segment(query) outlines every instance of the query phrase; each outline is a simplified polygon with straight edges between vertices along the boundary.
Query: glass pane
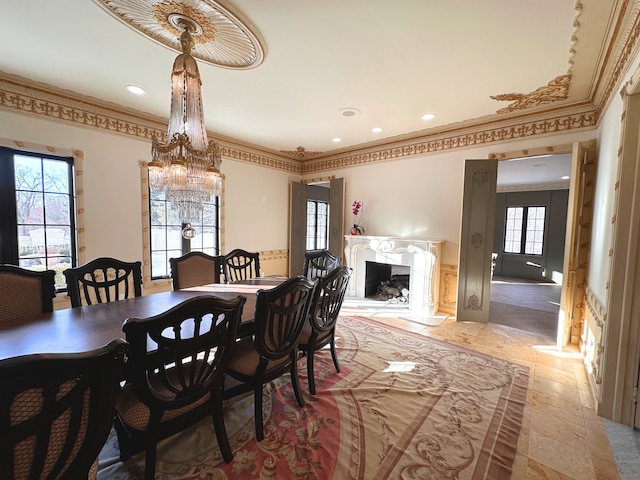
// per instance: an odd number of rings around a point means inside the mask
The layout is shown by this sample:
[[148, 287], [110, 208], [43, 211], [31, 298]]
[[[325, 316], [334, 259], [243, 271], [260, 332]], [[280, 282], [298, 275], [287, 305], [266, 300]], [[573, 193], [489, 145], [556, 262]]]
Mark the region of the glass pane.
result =
[[166, 250], [166, 229], [162, 226], [151, 226], [151, 251], [160, 250]]
[[523, 207], [508, 207], [506, 211], [505, 234], [504, 251], [508, 253], [521, 253], [521, 239], [523, 223], [522, 217], [523, 213]]
[[205, 204], [203, 211], [203, 225], [214, 226], [217, 224], [216, 213], [216, 209], [214, 205]]
[[157, 277], [164, 276], [168, 276], [168, 261], [165, 251], [151, 251], [151, 265], [153, 276]]
[[44, 188], [45, 192], [68, 194], [70, 189], [69, 186], [69, 167], [67, 163], [62, 161], [43, 159], [43, 166]]
[[16, 191], [17, 213], [17, 224], [44, 224], [44, 207], [42, 193], [29, 191]]
[[69, 204], [70, 198], [68, 194], [51, 193], [45, 193], [45, 210], [46, 216], [45, 221], [47, 224], [68, 225], [70, 224], [70, 206]]
[[181, 227], [177, 226], [170, 226], [166, 228], [167, 234], [167, 249], [173, 249], [181, 252], [182, 246], [182, 231]]
[[171, 208], [170, 204], [166, 204], [167, 206], [166, 210], [167, 214], [167, 225], [169, 225], [180, 226], [181, 224], [178, 213], [178, 210], [176, 209]]
[[154, 189], [150, 189], [149, 196], [150, 194], [150, 200], [159, 200], [164, 201], [165, 199], [165, 194], [164, 190]]
[[16, 190], [41, 191], [43, 190], [42, 177], [42, 166], [41, 159], [37, 157], [26, 156], [22, 155], [14, 155], [15, 182]]
[[199, 225], [196, 229], [196, 235], [190, 241], [190, 246], [192, 251], [202, 251], [202, 245], [203, 237], [201, 233], [201, 228]]
[[528, 221], [526, 234], [525, 251], [526, 254], [541, 255], [543, 250], [544, 235], [545, 219], [546, 207], [529, 207], [527, 214]]
[[166, 212], [165, 207], [166, 203], [164, 201], [160, 201], [152, 200], [150, 203], [150, 225], [162, 225], [166, 224]]
[[215, 232], [215, 228], [211, 227], [203, 227], [201, 234], [203, 252], [205, 248], [206, 250], [214, 250], [216, 246], [215, 237], [216, 239]]

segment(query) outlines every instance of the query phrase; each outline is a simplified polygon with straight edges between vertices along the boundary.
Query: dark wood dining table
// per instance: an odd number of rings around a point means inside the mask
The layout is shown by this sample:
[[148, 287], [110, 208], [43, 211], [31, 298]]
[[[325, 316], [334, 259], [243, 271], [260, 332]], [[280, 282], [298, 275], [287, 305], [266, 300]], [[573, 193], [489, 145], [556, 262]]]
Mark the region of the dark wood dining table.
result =
[[265, 277], [236, 283], [204, 285], [181, 290], [158, 293], [100, 304], [81, 307], [62, 309], [21, 319], [0, 323], [0, 359], [35, 353], [71, 353], [89, 351], [103, 346], [117, 338], [125, 338], [121, 327], [126, 319], [132, 317], [144, 318], [159, 314], [190, 298], [203, 295], [213, 295], [229, 299], [241, 295], [247, 298], [242, 315], [241, 333], [247, 334], [247, 328], [242, 328], [251, 324], [254, 316], [257, 290], [275, 287], [287, 278], [284, 277]]

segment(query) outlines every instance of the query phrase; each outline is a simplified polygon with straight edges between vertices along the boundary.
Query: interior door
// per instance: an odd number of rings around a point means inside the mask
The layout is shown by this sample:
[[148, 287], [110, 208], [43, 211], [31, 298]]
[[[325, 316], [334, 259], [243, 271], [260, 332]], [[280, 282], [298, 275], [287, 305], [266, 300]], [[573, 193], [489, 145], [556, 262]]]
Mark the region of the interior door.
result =
[[306, 249], [307, 199], [307, 185], [299, 182], [291, 182], [290, 187], [290, 216], [289, 223], [290, 227], [289, 242], [289, 276], [303, 275], [304, 256]]
[[[297, 182], [292, 182], [290, 186], [290, 219], [289, 272], [290, 276], [303, 274], [304, 256], [306, 249], [306, 238], [308, 187], [305, 183]], [[329, 180], [329, 217], [328, 240], [328, 250], [337, 257], [344, 257], [344, 178], [338, 178]]]
[[458, 281], [456, 315], [457, 321], [489, 322], [491, 273], [497, 173], [497, 160], [465, 160], [463, 203]]
[[344, 259], [344, 178], [338, 178], [330, 180], [329, 213], [328, 248], [331, 253], [336, 256]]

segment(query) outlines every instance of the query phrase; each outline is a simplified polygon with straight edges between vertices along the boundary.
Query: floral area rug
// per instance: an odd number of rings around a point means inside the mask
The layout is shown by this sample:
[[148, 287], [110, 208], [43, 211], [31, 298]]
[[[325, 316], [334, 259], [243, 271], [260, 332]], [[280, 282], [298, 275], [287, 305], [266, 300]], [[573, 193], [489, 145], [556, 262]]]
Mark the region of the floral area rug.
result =
[[[529, 368], [361, 317], [341, 317], [337, 329], [337, 343], [341, 372], [336, 374], [328, 349], [316, 353], [316, 396], [305, 394], [306, 406], [300, 409], [295, 400], [288, 375], [264, 387], [265, 439], [257, 443], [254, 436], [253, 399], [251, 395], [233, 399], [225, 406], [225, 421], [235, 458], [229, 465], [222, 460], [210, 419], [205, 419], [191, 428], [158, 444], [156, 479], [261, 479], [302, 479], [306, 480], [383, 479], [506, 479], [510, 476], [522, 420]], [[123, 463], [118, 461], [117, 440], [113, 432], [100, 456], [99, 480], [137, 479], [143, 477], [144, 455], [140, 454]], [[299, 363], [301, 387], [307, 392], [305, 359]]]

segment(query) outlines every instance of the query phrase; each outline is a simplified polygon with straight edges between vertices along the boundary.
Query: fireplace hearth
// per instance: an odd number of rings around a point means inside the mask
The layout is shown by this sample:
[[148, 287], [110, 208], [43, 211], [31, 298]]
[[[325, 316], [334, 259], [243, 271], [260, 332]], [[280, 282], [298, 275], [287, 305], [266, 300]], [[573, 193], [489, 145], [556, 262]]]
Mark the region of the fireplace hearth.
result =
[[[442, 240], [428, 240], [394, 237], [358, 235], [354, 236], [346, 235], [345, 240], [345, 259], [347, 264], [353, 271], [347, 294], [353, 297], [366, 298], [376, 294], [380, 280], [367, 280], [367, 269], [388, 269], [387, 280], [393, 275], [407, 275], [409, 280], [408, 295], [404, 291], [407, 301], [397, 301], [414, 316], [438, 316], [439, 300], [439, 281]], [[370, 264], [381, 264], [385, 267], [376, 266], [371, 267]], [[376, 291], [370, 291], [374, 282]]]

